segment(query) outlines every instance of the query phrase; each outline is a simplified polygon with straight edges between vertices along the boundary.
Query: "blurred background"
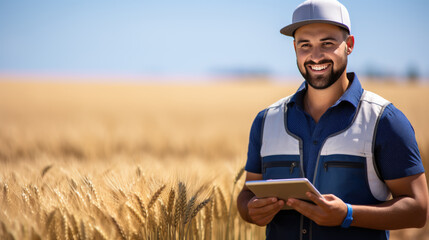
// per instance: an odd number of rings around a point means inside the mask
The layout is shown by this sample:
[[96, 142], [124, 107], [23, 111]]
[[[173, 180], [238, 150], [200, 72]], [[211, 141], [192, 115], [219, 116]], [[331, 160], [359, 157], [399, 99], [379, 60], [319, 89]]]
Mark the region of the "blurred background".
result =
[[[281, 35], [278, 30], [291, 22], [293, 11], [302, 0], [277, 0], [261, 1], [247, 0], [227, 1], [165, 0], [155, 1], [133, 0], [115, 1], [111, 0], [73, 1], [42, 0], [38, 1], [22, 0], [0, 0], [0, 76], [64, 76], [92, 78], [108, 77], [121, 79], [199, 81], [221, 77], [243, 77], [254, 76], [283, 81], [300, 78], [296, 65], [291, 38]], [[427, 27], [429, 2], [424, 0], [400, 1], [342, 0], [343, 4], [348, 8], [351, 17], [352, 31], [356, 40], [355, 50], [349, 59], [349, 71], [355, 71], [361, 76], [379, 79], [385, 78], [399, 80], [425, 81], [429, 76], [429, 48], [424, 46], [429, 40], [429, 32]]]

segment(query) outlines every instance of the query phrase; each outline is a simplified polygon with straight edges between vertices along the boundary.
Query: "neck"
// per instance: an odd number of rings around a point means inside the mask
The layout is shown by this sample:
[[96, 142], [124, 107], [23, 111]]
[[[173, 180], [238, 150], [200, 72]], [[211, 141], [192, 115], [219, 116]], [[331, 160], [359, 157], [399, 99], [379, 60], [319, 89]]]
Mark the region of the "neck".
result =
[[347, 89], [349, 85], [349, 81], [347, 78], [346, 70], [341, 76], [334, 84], [329, 87], [325, 89], [315, 89], [308, 85], [308, 89], [304, 98], [304, 108], [307, 113], [314, 119], [316, 123], [319, 121], [322, 116], [327, 110], [330, 107], [342, 96]]

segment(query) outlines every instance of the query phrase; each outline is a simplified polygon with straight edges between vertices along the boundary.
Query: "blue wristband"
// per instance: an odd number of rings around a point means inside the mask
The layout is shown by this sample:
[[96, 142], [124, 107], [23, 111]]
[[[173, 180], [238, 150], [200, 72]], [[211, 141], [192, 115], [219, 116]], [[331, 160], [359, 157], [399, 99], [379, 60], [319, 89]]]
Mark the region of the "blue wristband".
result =
[[353, 210], [351, 205], [347, 203], [346, 202], [347, 208], [347, 214], [341, 225], [342, 228], [348, 228], [351, 224], [353, 220], [352, 214], [353, 216]]

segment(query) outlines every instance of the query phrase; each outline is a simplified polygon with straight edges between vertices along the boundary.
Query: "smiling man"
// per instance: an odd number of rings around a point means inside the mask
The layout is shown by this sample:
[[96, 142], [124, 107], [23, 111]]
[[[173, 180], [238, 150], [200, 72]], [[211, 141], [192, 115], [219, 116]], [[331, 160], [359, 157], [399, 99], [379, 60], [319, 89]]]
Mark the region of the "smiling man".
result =
[[[245, 185], [238, 196], [237, 205], [241, 216], [248, 222], [267, 227], [266, 234], [268, 239], [389, 239], [389, 229], [422, 227], [426, 224], [428, 193], [424, 170], [412, 126], [402, 112], [382, 97], [363, 89], [355, 73], [347, 73], [347, 59], [353, 50], [355, 39], [351, 32], [348, 10], [336, 0], [308, 0], [298, 6], [293, 15], [292, 23], [281, 30], [282, 34], [293, 37], [298, 69], [305, 80], [296, 93], [280, 100], [258, 114], [253, 123], [250, 134], [248, 156], [246, 167], [246, 181], [253, 180], [307, 177], [323, 195], [322, 199], [308, 192], [311, 203], [295, 199], [257, 198]], [[286, 203], [295, 210], [281, 210]]]

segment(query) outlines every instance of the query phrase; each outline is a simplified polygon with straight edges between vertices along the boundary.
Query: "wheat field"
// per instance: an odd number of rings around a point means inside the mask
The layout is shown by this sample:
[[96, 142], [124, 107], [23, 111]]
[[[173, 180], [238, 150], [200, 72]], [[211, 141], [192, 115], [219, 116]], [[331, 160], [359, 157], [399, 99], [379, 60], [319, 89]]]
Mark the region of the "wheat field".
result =
[[[294, 92], [300, 83], [274, 83], [265, 81], [200, 83], [192, 84], [135, 82], [129, 81], [63, 81], [56, 79], [33, 80], [28, 78], [0, 77], [0, 239], [264, 239], [265, 229], [245, 223], [238, 215], [235, 204], [235, 199], [244, 182], [243, 167], [245, 163], [249, 130], [254, 117], [261, 110], [277, 100]], [[364, 87], [380, 94], [391, 101], [407, 115], [414, 127], [426, 170], [429, 154], [429, 127], [426, 122], [429, 115], [429, 85], [363, 82]], [[429, 231], [427, 227], [421, 229], [409, 229], [391, 232], [391, 239], [428, 239]]]

